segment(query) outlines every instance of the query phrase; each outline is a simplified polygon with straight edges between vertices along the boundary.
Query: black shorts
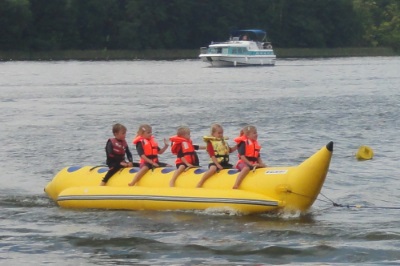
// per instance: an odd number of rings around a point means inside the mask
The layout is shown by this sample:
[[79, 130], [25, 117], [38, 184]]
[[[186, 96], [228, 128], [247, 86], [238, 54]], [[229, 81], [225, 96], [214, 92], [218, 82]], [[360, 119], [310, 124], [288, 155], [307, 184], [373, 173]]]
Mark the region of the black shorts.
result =
[[[228, 163], [220, 163], [220, 164], [223, 168], [224, 169], [232, 169], [233, 167], [233, 165]], [[208, 165], [208, 169], [209, 168], [214, 165], [215, 167], [216, 165], [215, 163], [211, 163]]]
[[185, 165], [185, 169], [187, 167], [185, 163], [178, 163], [180, 164], [176, 164], [176, 168], [178, 168], [183, 165], [184, 167]]
[[[144, 164], [145, 165], [150, 169], [156, 168], [155, 167], [155, 166], [149, 163], [145, 162], [146, 163], [142, 163], [140, 166], [141, 168]], [[166, 163], [158, 162], [156, 163], [160, 166], [158, 167], [165, 167], [169, 165]]]

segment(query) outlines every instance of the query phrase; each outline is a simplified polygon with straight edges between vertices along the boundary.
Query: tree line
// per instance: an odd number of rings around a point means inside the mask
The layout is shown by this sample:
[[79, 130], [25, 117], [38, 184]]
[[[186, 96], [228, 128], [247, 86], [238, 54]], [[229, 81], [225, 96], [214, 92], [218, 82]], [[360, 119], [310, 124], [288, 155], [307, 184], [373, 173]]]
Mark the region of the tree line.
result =
[[107, 49], [112, 50], [177, 49], [196, 49], [201, 46], [205, 46], [212, 41], [223, 41], [228, 39], [230, 30], [236, 29], [257, 28], [266, 30], [270, 41], [278, 48], [328, 48], [351, 47], [390, 47], [400, 50], [400, 1], [396, 0], [214, 0], [0, 0], [0, 50], [7, 51], [17, 50], [26, 51], [79, 50]]

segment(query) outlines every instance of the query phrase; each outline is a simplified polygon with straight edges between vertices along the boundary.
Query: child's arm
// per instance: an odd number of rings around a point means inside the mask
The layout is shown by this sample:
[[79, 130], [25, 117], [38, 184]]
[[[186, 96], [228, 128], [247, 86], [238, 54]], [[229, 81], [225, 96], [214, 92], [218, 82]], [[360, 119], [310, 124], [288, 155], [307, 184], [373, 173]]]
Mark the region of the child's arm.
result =
[[181, 157], [182, 162], [188, 167], [193, 167], [193, 165], [189, 163], [188, 162], [185, 158], [186, 157]]
[[159, 150], [159, 154], [163, 154], [167, 149], [169, 145], [166, 139], [164, 138], [163, 142], [164, 140], [164, 147], [163, 148]]
[[113, 154], [113, 146], [111, 140], [108, 140], [106, 146], [106, 151], [107, 155], [112, 154]]
[[222, 170], [223, 168], [214, 155], [213, 157], [212, 155], [211, 159], [218, 169]]
[[143, 160], [149, 164], [154, 166], [157, 167], [158, 167], [158, 164], [154, 162], [145, 155], [144, 154], [140, 156]]
[[208, 148], [206, 146], [194, 145], [193, 146], [195, 150], [205, 150]]
[[237, 150], [238, 149], [238, 145], [233, 146], [235, 147], [229, 147], [229, 153], [231, 153]]
[[248, 167], [251, 168], [253, 167], [251, 162], [247, 159], [245, 155], [240, 155], [240, 159], [247, 164]]
[[258, 158], [258, 167], [267, 167], [267, 166], [262, 160], [260, 156]]
[[245, 142], [239, 142], [241, 143], [237, 143], [239, 144], [235, 146], [237, 146], [238, 154], [240, 158], [240, 160], [241, 160], [250, 168], [252, 168], [253, 167], [250, 161], [246, 158], [245, 153]]
[[133, 165], [133, 157], [131, 152], [128, 146], [126, 149], [126, 152], [127, 158], [129, 162], [127, 163], [127, 167], [132, 167]]

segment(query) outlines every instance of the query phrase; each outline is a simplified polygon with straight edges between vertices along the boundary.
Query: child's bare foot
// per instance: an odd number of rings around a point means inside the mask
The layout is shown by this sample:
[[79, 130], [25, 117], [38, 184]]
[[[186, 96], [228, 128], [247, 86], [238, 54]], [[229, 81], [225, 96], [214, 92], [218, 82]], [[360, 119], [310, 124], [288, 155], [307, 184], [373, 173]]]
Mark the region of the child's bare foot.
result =
[[100, 186], [105, 186], [106, 184], [103, 180], [100, 184]]
[[132, 182], [131, 182], [127, 184], [129, 185], [127, 186], [134, 186], [136, 184]]

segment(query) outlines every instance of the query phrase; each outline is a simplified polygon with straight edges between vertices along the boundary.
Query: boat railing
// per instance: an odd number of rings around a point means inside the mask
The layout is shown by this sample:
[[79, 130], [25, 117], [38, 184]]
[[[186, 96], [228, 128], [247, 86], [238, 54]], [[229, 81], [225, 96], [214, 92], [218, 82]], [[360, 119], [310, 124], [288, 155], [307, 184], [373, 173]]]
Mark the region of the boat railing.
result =
[[200, 54], [207, 54], [208, 52], [208, 48], [206, 47], [200, 47]]
[[230, 42], [228, 41], [216, 42], [212, 41], [211, 44], [226, 44]]
[[266, 42], [262, 43], [262, 49], [272, 49], [273, 48], [271, 42]]

